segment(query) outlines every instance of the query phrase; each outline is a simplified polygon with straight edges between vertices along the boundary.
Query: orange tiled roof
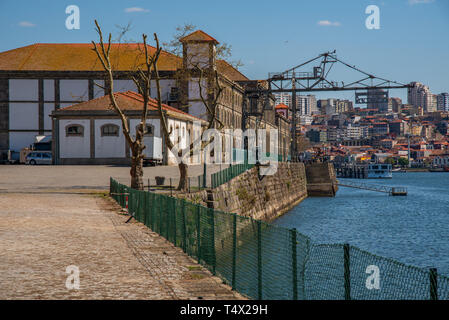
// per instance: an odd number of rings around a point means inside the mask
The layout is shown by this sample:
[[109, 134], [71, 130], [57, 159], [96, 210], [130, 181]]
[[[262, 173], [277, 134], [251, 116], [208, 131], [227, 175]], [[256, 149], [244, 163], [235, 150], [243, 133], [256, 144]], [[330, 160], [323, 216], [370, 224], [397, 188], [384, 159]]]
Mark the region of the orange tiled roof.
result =
[[278, 104], [280, 105], [276, 105], [275, 108], [276, 109], [288, 109], [288, 106], [284, 104]]
[[[0, 53], [0, 70], [19, 70], [42, 71], [102, 71], [104, 70], [96, 54], [92, 49], [93, 45], [89, 43], [67, 44], [44, 44], [40, 43], [18, 48]], [[136, 70], [144, 61], [143, 44], [135, 43], [130, 43], [120, 44], [116, 43], [111, 45], [111, 50], [110, 55], [114, 70], [121, 71], [125, 71]], [[173, 71], [182, 66], [182, 58], [176, 56], [162, 50], [158, 63], [159, 71]], [[153, 54], [156, 50], [153, 46], [148, 46], [149, 54]]]
[[[79, 103], [59, 109], [58, 112], [69, 111], [100, 111], [113, 110], [112, 108], [111, 101], [109, 95], [105, 95], [105, 96]], [[128, 91], [124, 92], [120, 92], [114, 93], [115, 98], [118, 104], [122, 111], [137, 111], [142, 110], [143, 106], [142, 104], [143, 100], [143, 96], [139, 94], [132, 91]], [[202, 120], [198, 118], [191, 115], [171, 106], [162, 103], [163, 110], [175, 113], [185, 116], [190, 117], [195, 119], [193, 120]], [[153, 111], [158, 110], [157, 100], [150, 98], [148, 105], [148, 111]]]
[[249, 81], [249, 79], [239, 71], [227, 62], [224, 60], [216, 60], [217, 68], [218, 73], [222, 74], [228, 78], [233, 81]]
[[214, 38], [209, 35], [203, 31], [201, 30], [197, 30], [184, 37], [180, 39], [181, 42], [192, 41], [212, 41], [218, 44], [219, 42]]

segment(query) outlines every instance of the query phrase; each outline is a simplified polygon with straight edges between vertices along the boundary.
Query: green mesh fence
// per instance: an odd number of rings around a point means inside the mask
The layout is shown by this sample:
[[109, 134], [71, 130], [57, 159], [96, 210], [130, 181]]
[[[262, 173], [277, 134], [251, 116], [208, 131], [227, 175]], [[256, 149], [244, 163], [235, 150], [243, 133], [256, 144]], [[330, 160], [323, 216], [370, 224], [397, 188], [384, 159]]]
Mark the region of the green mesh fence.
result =
[[139, 221], [162, 236], [220, 277], [234, 289], [250, 298], [257, 299], [320, 300], [325, 299], [340, 300], [344, 299], [365, 300], [400, 300], [449, 299], [449, 278], [438, 274], [434, 268], [428, 270], [403, 264], [395, 260], [378, 256], [346, 244], [313, 244], [308, 237], [294, 230], [272, 225], [261, 221], [211, 209], [171, 196], [143, 191], [136, 191], [110, 178], [110, 195], [123, 207], [128, 207], [128, 211]]
[[241, 164], [235, 164], [231, 165], [227, 168], [220, 171], [212, 174], [211, 177], [211, 184], [212, 188], [215, 188], [227, 182], [255, 166], [252, 164], [243, 163]]

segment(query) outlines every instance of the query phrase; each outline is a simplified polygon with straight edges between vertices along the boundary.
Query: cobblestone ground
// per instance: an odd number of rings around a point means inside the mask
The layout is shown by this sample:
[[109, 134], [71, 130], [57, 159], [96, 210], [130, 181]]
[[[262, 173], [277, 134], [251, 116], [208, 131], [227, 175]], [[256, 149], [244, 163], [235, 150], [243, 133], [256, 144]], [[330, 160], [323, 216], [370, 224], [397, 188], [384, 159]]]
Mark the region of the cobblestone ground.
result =
[[[197, 264], [180, 250], [138, 222], [124, 224], [128, 217], [118, 214], [119, 208], [112, 200], [99, 196], [77, 194], [51, 193], [34, 194], [0, 193], [0, 299], [242, 299], [219, 279]], [[76, 265], [80, 272], [80, 290], [66, 289], [66, 266]]]

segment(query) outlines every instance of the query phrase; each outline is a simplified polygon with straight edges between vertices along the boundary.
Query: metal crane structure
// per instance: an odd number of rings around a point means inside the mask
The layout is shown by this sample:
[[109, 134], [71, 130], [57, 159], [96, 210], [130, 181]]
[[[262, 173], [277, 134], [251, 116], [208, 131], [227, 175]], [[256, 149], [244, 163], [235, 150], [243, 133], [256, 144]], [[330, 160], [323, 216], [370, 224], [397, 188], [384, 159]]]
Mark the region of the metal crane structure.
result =
[[[283, 72], [269, 73], [268, 78], [268, 90], [264, 92], [259, 91], [255, 94], [262, 95], [277, 93], [291, 93], [292, 97], [292, 129], [291, 153], [292, 161], [297, 158], [297, 146], [296, 127], [297, 121], [296, 94], [306, 92], [331, 91], [356, 91], [361, 90], [364, 92], [356, 93], [356, 103], [371, 103], [388, 102], [388, 95], [383, 95], [381, 89], [395, 89], [412, 88], [411, 84], [405, 84], [381, 78], [366, 72], [337, 58], [336, 51], [322, 53], [316, 57]], [[332, 81], [327, 77], [335, 64], [339, 64], [348, 69], [355, 71], [358, 75], [356, 79], [346, 83], [342, 81]], [[315, 62], [312, 71], [302, 71], [306, 66]], [[374, 91], [368, 95], [368, 90]], [[315, 64], [319, 61], [318, 65]]]

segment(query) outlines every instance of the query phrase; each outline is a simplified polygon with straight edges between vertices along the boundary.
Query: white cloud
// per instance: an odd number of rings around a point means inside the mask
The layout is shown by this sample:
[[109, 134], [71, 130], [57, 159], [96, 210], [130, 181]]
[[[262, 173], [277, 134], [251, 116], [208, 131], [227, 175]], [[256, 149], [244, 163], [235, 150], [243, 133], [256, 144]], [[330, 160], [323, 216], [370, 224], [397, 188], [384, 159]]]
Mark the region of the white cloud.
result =
[[21, 27], [35, 27], [36, 25], [28, 21], [21, 21], [18, 25]]
[[318, 25], [323, 26], [341, 26], [341, 23], [339, 22], [332, 22], [328, 20], [322, 20], [318, 22]]
[[126, 8], [125, 11], [126, 13], [143, 12], [149, 12], [149, 10], [147, 9], [142, 8], [138, 7], [129, 7], [131, 8]]
[[421, 4], [426, 4], [434, 2], [436, 0], [408, 0], [408, 1], [410, 5]]

